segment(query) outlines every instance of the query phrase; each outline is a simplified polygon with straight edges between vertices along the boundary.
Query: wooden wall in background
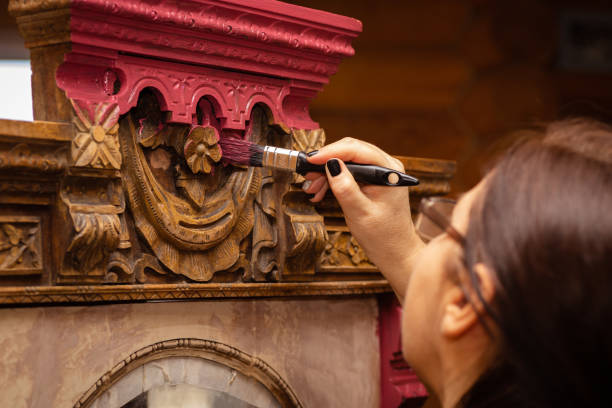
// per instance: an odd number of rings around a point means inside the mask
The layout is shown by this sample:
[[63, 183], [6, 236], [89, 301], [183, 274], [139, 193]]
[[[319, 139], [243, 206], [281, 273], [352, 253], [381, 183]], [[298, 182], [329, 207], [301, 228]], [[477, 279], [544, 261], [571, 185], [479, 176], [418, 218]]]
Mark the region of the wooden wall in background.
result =
[[369, 141], [394, 154], [458, 160], [458, 170], [452, 185], [454, 193], [468, 189], [478, 181], [495, 145], [513, 131], [544, 122], [574, 115], [589, 115], [605, 120], [612, 120], [612, 76], [563, 72], [555, 65], [559, 43], [558, 18], [566, 9], [612, 13], [612, 3], [604, 0], [403, 0], [291, 0], [296, 4], [317, 8], [358, 18], [363, 22], [364, 31], [354, 43], [356, 56], [342, 63], [338, 72], [312, 105], [312, 115], [326, 131], [329, 142], [349, 135]]

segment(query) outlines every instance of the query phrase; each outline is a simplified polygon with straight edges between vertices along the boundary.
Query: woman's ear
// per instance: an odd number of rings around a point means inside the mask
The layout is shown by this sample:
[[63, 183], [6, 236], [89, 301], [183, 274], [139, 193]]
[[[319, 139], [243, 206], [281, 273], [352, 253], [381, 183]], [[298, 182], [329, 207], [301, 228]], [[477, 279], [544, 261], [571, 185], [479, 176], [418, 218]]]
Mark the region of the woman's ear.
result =
[[[478, 314], [484, 315], [486, 312], [485, 308], [474, 289], [472, 280], [469, 277], [467, 272], [463, 272], [464, 277], [457, 282], [448, 286], [446, 292], [443, 296], [443, 314], [440, 328], [443, 335], [450, 338], [457, 338], [468, 332], [474, 325], [479, 324]], [[482, 296], [486, 303], [490, 304], [493, 299], [495, 292], [493, 273], [484, 263], [479, 263], [474, 266], [474, 271], [479, 289]]]

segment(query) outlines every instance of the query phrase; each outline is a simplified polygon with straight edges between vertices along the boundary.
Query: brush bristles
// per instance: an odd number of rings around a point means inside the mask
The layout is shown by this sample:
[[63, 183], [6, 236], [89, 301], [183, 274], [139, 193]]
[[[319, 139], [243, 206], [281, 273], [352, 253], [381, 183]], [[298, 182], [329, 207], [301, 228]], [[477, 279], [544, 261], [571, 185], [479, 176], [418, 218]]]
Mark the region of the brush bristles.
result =
[[222, 157], [224, 161], [234, 164], [262, 167], [264, 147], [251, 142], [233, 137], [222, 137], [219, 142], [222, 152]]

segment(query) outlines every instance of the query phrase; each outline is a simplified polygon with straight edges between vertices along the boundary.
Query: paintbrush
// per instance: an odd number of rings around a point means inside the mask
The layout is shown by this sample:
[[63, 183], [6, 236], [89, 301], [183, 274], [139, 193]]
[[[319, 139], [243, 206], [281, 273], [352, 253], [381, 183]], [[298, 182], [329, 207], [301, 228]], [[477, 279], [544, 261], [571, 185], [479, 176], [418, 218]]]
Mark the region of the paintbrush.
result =
[[[263, 146], [244, 140], [233, 137], [222, 137], [219, 142], [222, 152], [222, 159], [232, 164], [271, 168], [296, 172], [301, 175], [312, 172], [325, 174], [325, 165], [317, 165], [309, 162], [306, 153], [273, 146]], [[369, 184], [388, 186], [413, 186], [419, 184], [419, 179], [392, 169], [374, 165], [346, 162], [346, 167], [352, 174], [356, 181]]]

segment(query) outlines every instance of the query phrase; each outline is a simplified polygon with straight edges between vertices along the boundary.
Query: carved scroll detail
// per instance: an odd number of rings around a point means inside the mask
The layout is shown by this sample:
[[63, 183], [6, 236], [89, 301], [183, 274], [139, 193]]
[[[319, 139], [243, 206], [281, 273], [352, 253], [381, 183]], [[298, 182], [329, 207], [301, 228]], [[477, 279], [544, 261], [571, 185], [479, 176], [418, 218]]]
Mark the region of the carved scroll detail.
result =
[[286, 217], [288, 228], [288, 247], [287, 260], [285, 269], [288, 274], [315, 274], [315, 262], [321, 252], [323, 251], [327, 237], [323, 217], [316, 212], [314, 208], [310, 205], [302, 192], [295, 193], [290, 193], [286, 198], [286, 205], [284, 209], [284, 216]]
[[125, 229], [120, 217], [124, 213], [125, 205], [121, 188], [116, 182], [105, 180], [88, 180], [81, 178], [65, 179], [60, 196], [72, 225], [74, 233], [66, 247], [66, 253], [61, 273], [64, 277], [71, 276], [79, 280], [95, 277], [99, 280], [103, 279], [110, 254], [119, 247], [125, 248], [130, 246]]
[[0, 219], [0, 275], [16, 275], [37, 274], [42, 273], [43, 267], [42, 254], [40, 218], [35, 216], [2, 216]]
[[104, 103], [92, 104], [89, 109], [82, 107], [77, 101], [70, 99], [76, 114], [74, 121], [78, 131], [72, 145], [72, 157], [73, 165], [79, 167], [88, 167], [106, 169], [120, 169], [122, 160], [117, 135], [118, 130], [119, 106], [114, 103]]
[[75, 261], [75, 265], [77, 269], [85, 271], [92, 270], [97, 264], [106, 259], [112, 250], [116, 249], [119, 243], [120, 227], [119, 217], [115, 214], [101, 214], [93, 213], [71, 212], [74, 225], [77, 234], [73, 239], [67, 250], [71, 253]]

